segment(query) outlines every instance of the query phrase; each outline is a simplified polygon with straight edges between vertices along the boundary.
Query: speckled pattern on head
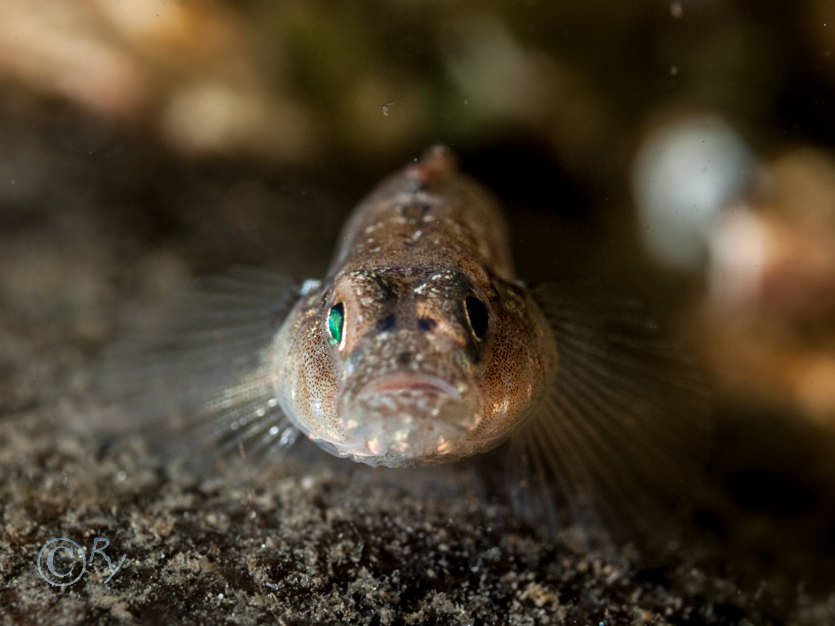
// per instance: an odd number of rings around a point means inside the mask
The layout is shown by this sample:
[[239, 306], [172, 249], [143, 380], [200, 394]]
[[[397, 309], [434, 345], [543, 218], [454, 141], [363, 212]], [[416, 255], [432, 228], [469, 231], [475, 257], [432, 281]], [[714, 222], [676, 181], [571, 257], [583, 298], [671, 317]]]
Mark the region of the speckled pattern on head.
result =
[[490, 449], [505, 439], [525, 418], [556, 369], [556, 349], [549, 326], [524, 286], [514, 278], [506, 226], [501, 212], [487, 192], [458, 171], [455, 158], [448, 149], [436, 145], [420, 160], [384, 181], [356, 208], [346, 225], [326, 280], [308, 289], [277, 333], [272, 349], [273, 383], [282, 408], [301, 431], [331, 453], [375, 465], [402, 466], [450, 461]]

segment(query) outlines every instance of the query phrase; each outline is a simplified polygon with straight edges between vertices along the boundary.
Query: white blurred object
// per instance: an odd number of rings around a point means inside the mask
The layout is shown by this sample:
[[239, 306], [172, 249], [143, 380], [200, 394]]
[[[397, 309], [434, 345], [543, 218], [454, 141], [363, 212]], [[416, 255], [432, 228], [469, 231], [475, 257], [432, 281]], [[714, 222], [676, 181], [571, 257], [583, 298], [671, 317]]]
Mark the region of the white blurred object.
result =
[[709, 238], [720, 211], [739, 196], [747, 187], [755, 170], [756, 160], [740, 136], [723, 120], [715, 116], [698, 116], [676, 121], [655, 129], [642, 144], [635, 159], [632, 175], [633, 193], [638, 210], [641, 235], [646, 249], [656, 260], [674, 269], [691, 270], [698, 269], [704, 261]]

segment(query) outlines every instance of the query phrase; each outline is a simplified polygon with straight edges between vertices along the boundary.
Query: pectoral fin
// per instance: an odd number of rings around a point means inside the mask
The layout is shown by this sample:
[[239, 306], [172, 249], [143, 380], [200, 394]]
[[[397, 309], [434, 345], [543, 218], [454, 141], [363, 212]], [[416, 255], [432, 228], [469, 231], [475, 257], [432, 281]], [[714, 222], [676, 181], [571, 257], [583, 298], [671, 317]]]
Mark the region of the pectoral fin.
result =
[[554, 382], [530, 419], [514, 434], [510, 446], [511, 473], [515, 475], [514, 495], [517, 508], [525, 516], [554, 530], [577, 524], [599, 529], [614, 537], [655, 533], [691, 501], [700, 484], [701, 471], [710, 436], [708, 387], [684, 351], [670, 340], [636, 300], [610, 298], [605, 290], [588, 286], [549, 284], [534, 290], [534, 296], [544, 312], [556, 340], [559, 366]]
[[299, 282], [263, 271], [235, 269], [222, 276], [198, 280], [189, 288], [171, 299], [137, 331], [112, 347], [103, 358], [96, 383], [106, 404], [104, 430], [119, 433], [138, 432], [162, 452], [180, 454], [202, 467], [241, 449], [250, 457], [270, 455], [291, 445], [298, 433], [281, 410], [271, 380], [269, 351], [275, 334], [301, 292]]

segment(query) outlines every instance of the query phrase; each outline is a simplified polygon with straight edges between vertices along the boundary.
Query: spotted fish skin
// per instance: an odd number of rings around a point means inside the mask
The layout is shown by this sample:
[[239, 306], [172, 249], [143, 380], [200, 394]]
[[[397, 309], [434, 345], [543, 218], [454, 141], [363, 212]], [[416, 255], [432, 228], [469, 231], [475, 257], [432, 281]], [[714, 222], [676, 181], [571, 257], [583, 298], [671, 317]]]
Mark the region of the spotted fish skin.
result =
[[[458, 171], [454, 157], [445, 147], [434, 147], [423, 158], [383, 182], [356, 209], [347, 222], [327, 278], [298, 302], [277, 334], [272, 350], [275, 393], [288, 417], [307, 436], [332, 453], [374, 465], [394, 467], [450, 461], [485, 451], [503, 441], [530, 413], [557, 368], [555, 342], [544, 317], [523, 284], [515, 279], [504, 216], [486, 191]], [[328, 324], [330, 311], [338, 304], [345, 315], [342, 336], [334, 346]]]

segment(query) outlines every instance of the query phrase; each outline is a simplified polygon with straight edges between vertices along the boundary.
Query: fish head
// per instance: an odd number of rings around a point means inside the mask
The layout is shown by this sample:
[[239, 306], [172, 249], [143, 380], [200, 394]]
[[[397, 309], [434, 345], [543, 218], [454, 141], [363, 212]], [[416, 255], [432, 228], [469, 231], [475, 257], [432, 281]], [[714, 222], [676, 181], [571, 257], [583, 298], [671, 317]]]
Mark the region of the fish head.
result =
[[290, 418], [309, 438], [331, 453], [373, 465], [396, 467], [453, 461], [495, 447], [524, 419], [535, 396], [541, 391], [548, 368], [547, 325], [523, 285], [492, 276], [480, 267], [463, 265], [454, 269], [434, 267], [345, 269], [301, 301], [277, 335], [275, 383], [283, 405]]

